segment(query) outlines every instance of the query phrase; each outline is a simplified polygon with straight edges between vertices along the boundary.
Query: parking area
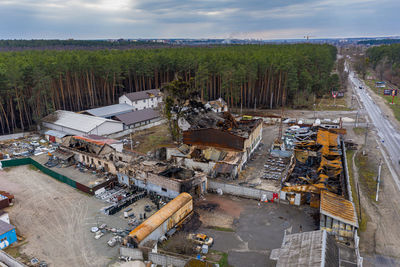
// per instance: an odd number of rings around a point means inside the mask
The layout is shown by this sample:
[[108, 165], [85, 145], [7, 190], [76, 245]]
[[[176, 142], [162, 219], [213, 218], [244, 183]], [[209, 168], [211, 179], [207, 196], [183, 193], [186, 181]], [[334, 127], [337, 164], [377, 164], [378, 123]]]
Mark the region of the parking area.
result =
[[[155, 206], [148, 198], [141, 199], [112, 216], [105, 215], [99, 211], [104, 207], [110, 205], [101, 200], [83, 193], [36, 170], [27, 165], [0, 171], [0, 182], [2, 189], [13, 193], [15, 197], [15, 202], [14, 206], [7, 208], [12, 224], [16, 226], [18, 234], [25, 238], [19, 250], [20, 256], [23, 260], [29, 260], [34, 257], [45, 261], [52, 266], [107, 266], [119, 257], [118, 246], [113, 247], [107, 246], [107, 241], [113, 237], [112, 233], [108, 231], [98, 240], [94, 239], [95, 234], [89, 230], [94, 227], [104, 224], [119, 231], [124, 230], [130, 230], [134, 227], [128, 225], [128, 219], [124, 218], [123, 211], [130, 207], [137, 218], [143, 213], [146, 205]], [[154, 210], [147, 213], [150, 217]]]
[[[210, 249], [214, 251], [224, 252], [228, 254], [228, 262], [230, 266], [274, 266], [275, 262], [269, 259], [271, 250], [281, 246], [285, 229], [292, 228], [292, 233], [303, 231], [309, 231], [319, 229], [314, 219], [317, 211], [306, 206], [300, 207], [285, 204], [273, 203], [259, 203], [258, 201], [234, 197], [225, 195], [221, 196], [212, 194], [207, 194], [204, 200], [196, 202], [195, 209], [199, 213], [202, 224], [200, 228], [194, 233], [202, 233], [214, 238], [214, 244]], [[210, 260], [216, 260], [211, 257]]]

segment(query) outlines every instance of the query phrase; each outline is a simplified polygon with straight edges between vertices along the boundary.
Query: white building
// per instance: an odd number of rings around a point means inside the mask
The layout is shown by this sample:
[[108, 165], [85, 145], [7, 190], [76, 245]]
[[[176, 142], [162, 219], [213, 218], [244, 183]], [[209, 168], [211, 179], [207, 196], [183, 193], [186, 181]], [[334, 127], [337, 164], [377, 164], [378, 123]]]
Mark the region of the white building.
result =
[[43, 128], [48, 129], [54, 130], [68, 134], [73, 135], [80, 135], [80, 136], [93, 134], [103, 136], [108, 135], [119, 132], [123, 130], [123, 124], [118, 121], [93, 116], [80, 114], [74, 112], [59, 110], [43, 118], [41, 124]]
[[162, 100], [162, 96], [160, 90], [156, 89], [152, 89], [150, 90], [142, 91], [125, 94], [119, 98], [119, 104], [127, 104], [133, 106], [134, 111], [135, 110], [140, 110], [145, 109], [156, 108]]
[[221, 98], [219, 98], [219, 99], [207, 102], [205, 105], [205, 107], [212, 110], [213, 111], [218, 113], [223, 112], [227, 112], [228, 110], [228, 106], [226, 102]]

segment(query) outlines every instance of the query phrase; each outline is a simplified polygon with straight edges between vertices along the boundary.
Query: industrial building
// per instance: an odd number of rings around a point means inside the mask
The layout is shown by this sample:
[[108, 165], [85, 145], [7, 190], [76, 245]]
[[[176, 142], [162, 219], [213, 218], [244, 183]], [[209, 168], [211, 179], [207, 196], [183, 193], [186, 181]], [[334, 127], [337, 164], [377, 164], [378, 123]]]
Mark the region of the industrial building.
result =
[[156, 108], [162, 101], [162, 95], [159, 89], [152, 89], [148, 90], [130, 93], [122, 95], [119, 99], [119, 104], [127, 104], [133, 107], [133, 110], [138, 111], [136, 110], [149, 109]]
[[158, 195], [170, 198], [174, 198], [183, 192], [187, 192], [193, 195], [199, 195], [207, 193], [207, 177], [204, 173], [186, 169], [181, 167], [167, 166], [158, 162], [152, 161], [140, 161], [136, 163], [131, 162], [123, 168], [121, 168], [117, 174], [119, 183], [127, 185], [134, 185], [140, 188], [146, 189], [149, 192], [157, 193]]
[[354, 239], [355, 232], [358, 227], [358, 221], [355, 208], [354, 203], [348, 200], [343, 197], [327, 191], [321, 191], [320, 216], [320, 229], [324, 229], [330, 234], [334, 236], [339, 240], [350, 240]]
[[151, 109], [142, 109], [142, 110], [127, 112], [129, 113], [120, 114], [115, 116], [115, 119], [122, 122], [123, 124], [124, 130], [129, 129], [131, 129], [146, 125], [150, 125], [160, 120], [160, 115], [158, 111]]
[[178, 228], [192, 213], [193, 209], [193, 201], [191, 195], [187, 193], [182, 193], [168, 203], [158, 211], [130, 232], [126, 241], [127, 243], [131, 244], [136, 247], [143, 245], [148, 241], [158, 241], [161, 237], [165, 235], [174, 228]]
[[82, 114], [85, 114], [104, 118], [111, 119], [115, 116], [130, 112], [134, 110], [132, 106], [125, 103], [121, 103], [123, 104], [118, 104], [110, 105], [92, 109], [89, 109], [82, 112]]
[[93, 134], [103, 136], [105, 136], [122, 131], [123, 129], [123, 125], [121, 122], [104, 118], [80, 114], [74, 112], [62, 110], [59, 110], [43, 118], [41, 124], [42, 128], [46, 130], [55, 130], [64, 133], [72, 135], [80, 135], [80, 136]]
[[312, 267], [320, 267], [324, 266], [329, 267], [338, 267], [340, 262], [339, 257], [339, 250], [334, 239], [330, 236], [329, 236], [325, 230], [314, 231], [291, 234], [285, 234], [281, 248], [272, 250], [270, 257], [270, 259], [277, 261], [276, 266], [279, 267], [305, 266]]
[[187, 116], [181, 124], [187, 126], [183, 132], [183, 146], [175, 148], [167, 148], [166, 158], [189, 168], [194, 169], [199, 169], [206, 173], [212, 177], [223, 177], [231, 179], [235, 179], [242, 169], [244, 165], [261, 142], [262, 136], [262, 120], [237, 120], [228, 112], [221, 113], [207, 112], [202, 113], [194, 112]]
[[15, 226], [1, 220], [0, 221], [0, 249], [3, 249], [16, 242], [17, 242], [17, 238], [15, 228]]

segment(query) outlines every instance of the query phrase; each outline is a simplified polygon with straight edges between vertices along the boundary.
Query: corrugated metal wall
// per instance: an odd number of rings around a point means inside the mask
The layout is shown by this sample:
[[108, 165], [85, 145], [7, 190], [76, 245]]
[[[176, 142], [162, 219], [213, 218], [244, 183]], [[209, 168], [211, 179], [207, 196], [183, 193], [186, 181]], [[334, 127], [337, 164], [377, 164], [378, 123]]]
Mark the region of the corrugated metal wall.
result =
[[242, 151], [244, 148], [244, 138], [234, 135], [228, 132], [217, 129], [208, 128], [210, 129], [204, 129], [184, 131], [183, 134], [183, 141], [185, 144], [211, 146], [216, 147], [236, 149]]

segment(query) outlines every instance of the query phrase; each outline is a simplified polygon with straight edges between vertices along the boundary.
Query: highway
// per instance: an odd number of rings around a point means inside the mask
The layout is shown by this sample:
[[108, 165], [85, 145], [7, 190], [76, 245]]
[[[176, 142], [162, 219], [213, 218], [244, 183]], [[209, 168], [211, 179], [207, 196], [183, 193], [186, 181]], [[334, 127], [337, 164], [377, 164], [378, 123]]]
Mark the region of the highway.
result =
[[[384, 146], [386, 149], [388, 155], [385, 155], [385, 151], [382, 151], [385, 160], [387, 164], [395, 182], [400, 192], [400, 181], [397, 174], [400, 173], [400, 135], [392, 124], [382, 112], [379, 107], [373, 100], [365, 88], [367, 87], [363, 81], [359, 80], [357, 76], [354, 72], [350, 70], [349, 73], [349, 78], [354, 89], [360, 101], [364, 107], [366, 112], [369, 116], [370, 121], [375, 127], [378, 133], [379, 138], [378, 142], [380, 147]], [[359, 89], [360, 86], [365, 89]]]

